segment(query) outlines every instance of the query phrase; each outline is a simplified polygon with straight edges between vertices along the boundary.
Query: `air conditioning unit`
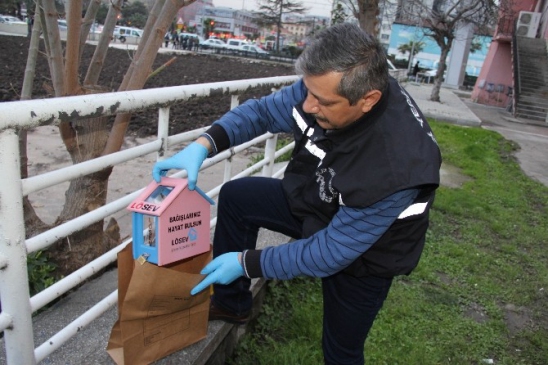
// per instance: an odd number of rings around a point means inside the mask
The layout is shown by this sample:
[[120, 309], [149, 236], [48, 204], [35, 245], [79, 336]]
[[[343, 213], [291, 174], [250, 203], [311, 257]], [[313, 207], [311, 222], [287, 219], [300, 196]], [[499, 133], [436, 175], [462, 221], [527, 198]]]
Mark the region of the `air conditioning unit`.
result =
[[539, 25], [541, 14], [536, 12], [520, 11], [516, 27], [516, 36], [535, 38]]

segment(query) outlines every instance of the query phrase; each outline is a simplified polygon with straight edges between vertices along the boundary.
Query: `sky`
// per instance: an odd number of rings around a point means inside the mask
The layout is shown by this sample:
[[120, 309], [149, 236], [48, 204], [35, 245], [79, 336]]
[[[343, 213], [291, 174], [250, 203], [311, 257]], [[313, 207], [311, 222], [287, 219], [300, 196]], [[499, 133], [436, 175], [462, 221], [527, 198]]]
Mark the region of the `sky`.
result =
[[[305, 14], [310, 15], [317, 15], [321, 16], [330, 17], [330, 13], [332, 5], [332, 0], [293, 0], [293, 1], [302, 3], [305, 7], [311, 9]], [[258, 10], [257, 0], [213, 0], [213, 4], [219, 7], [223, 6], [226, 7], [230, 7], [235, 9]]]

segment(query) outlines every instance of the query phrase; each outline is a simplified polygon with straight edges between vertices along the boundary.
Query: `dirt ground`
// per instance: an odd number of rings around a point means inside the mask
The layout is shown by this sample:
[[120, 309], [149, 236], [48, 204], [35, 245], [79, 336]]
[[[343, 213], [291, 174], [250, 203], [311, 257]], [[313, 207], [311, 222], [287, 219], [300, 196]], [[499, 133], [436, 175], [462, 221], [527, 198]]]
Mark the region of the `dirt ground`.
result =
[[[294, 75], [293, 65], [266, 62], [234, 57], [210, 55], [205, 53], [187, 54], [173, 54], [159, 53], [153, 66], [154, 70], [176, 56], [176, 60], [162, 72], [150, 79], [144, 88], [152, 88], [286, 75]], [[25, 71], [29, 42], [26, 37], [0, 35], [0, 102], [19, 100]], [[29, 174], [32, 176], [71, 164], [71, 159], [60, 139], [57, 126], [42, 126], [29, 131], [28, 142]], [[207, 104], [202, 101], [189, 101], [172, 107], [170, 111], [170, 135], [209, 125], [230, 109], [230, 96], [209, 97]], [[147, 185], [151, 179], [151, 168], [156, 157], [152, 155], [143, 157], [115, 167], [109, 182], [108, 202], [110, 202]], [[63, 206], [65, 190], [69, 187], [67, 182], [29, 195], [30, 200], [40, 218], [48, 224], [53, 224]], [[117, 90], [131, 61], [132, 54], [117, 48], [109, 48], [105, 64], [99, 83], [113, 92]], [[132, 115], [125, 146], [131, 146], [148, 142], [157, 135], [157, 109]], [[45, 55], [42, 51], [37, 64], [33, 90], [33, 99], [51, 97], [51, 80]], [[216, 170], [211, 169], [204, 173], [200, 186], [207, 191], [221, 182], [214, 178]], [[121, 227], [122, 238], [130, 233], [130, 215], [125, 211], [115, 216]], [[81, 75], [85, 75], [95, 47], [87, 44], [83, 54]], [[261, 96], [270, 93], [269, 88], [251, 90], [243, 95], [240, 100]], [[237, 166], [245, 166], [248, 162], [244, 157], [235, 158]], [[129, 173], [134, 177], [128, 182], [126, 177]]]
[[[146, 83], [145, 88], [152, 88], [194, 84], [286, 75], [294, 75], [293, 65], [268, 62], [258, 62], [254, 60], [234, 57], [209, 55], [200, 53], [179, 55], [159, 53], [152, 69], [157, 68], [175, 56], [177, 58], [172, 64]], [[19, 100], [26, 65], [29, 43], [29, 39], [25, 37], [0, 35], [0, 102]], [[209, 125], [230, 108], [230, 96], [210, 97], [209, 103], [191, 101], [172, 107], [170, 114], [172, 118], [170, 125], [170, 133], [176, 133]], [[132, 54], [124, 50], [109, 48], [99, 81], [100, 85], [112, 91], [117, 90], [131, 61]], [[41, 53], [37, 64], [33, 90], [33, 98], [47, 98], [53, 96], [48, 92], [51, 81], [47, 60], [43, 51], [43, 43], [41, 43]], [[156, 134], [157, 110], [133, 115], [128, 133], [141, 137]], [[81, 77], [84, 77], [95, 47], [87, 44], [83, 54]], [[240, 100], [263, 95], [269, 93], [268, 89], [255, 89], [245, 94]]]

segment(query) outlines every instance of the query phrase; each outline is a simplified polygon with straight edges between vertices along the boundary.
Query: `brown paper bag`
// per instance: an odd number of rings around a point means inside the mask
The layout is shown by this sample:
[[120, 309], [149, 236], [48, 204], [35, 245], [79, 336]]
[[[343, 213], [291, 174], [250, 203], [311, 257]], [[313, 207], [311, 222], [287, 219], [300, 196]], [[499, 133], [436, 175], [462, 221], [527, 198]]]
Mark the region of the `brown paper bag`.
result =
[[118, 253], [118, 319], [113, 327], [107, 347], [107, 351], [116, 364], [134, 365], [149, 364], [200, 340], [206, 337], [207, 333], [210, 293], [206, 290], [194, 296], [190, 296], [190, 290], [205, 277], [198, 272], [211, 260], [211, 251], [161, 267], [145, 262], [141, 264], [138, 260], [134, 260], [130, 245]]

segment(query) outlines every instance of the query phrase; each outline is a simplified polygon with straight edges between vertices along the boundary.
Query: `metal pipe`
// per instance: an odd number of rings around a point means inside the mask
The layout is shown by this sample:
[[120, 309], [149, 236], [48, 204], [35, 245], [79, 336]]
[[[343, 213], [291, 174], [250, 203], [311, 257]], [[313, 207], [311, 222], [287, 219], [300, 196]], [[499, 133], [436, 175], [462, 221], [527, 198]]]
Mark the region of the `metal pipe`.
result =
[[23, 196], [26, 196], [37, 191], [80, 177], [87, 175], [91, 173], [103, 170], [105, 168], [117, 165], [159, 150], [161, 146], [161, 140], [156, 140], [136, 147], [100, 157], [43, 174], [27, 178], [22, 181], [22, 186]]
[[262, 173], [263, 176], [271, 176], [273, 170], [275, 158], [274, 156], [276, 151], [277, 139], [277, 135], [274, 135], [266, 141], [264, 156], [264, 159], [269, 162], [263, 166]]
[[127, 239], [119, 245], [69, 275], [45, 289], [31, 298], [30, 300], [32, 311], [34, 312], [42, 308], [49, 303], [75, 287], [83, 282], [110, 264], [116, 261], [118, 252], [120, 252], [125, 246], [131, 242], [131, 239]]
[[109, 295], [72, 322], [62, 330], [57, 333], [38, 347], [34, 352], [37, 362], [42, 360], [54, 351], [60, 347], [68, 340], [81, 330], [81, 328], [86, 326], [114, 305], [117, 304], [118, 290], [116, 290]]
[[1, 312], [0, 315], [0, 331], [4, 331], [8, 329], [11, 329], [13, 325], [13, 320], [12, 316], [7, 313], [3, 312]]
[[165, 154], [169, 147], [168, 143], [169, 129], [169, 123], [170, 109], [169, 107], [159, 108], [158, 125], [158, 130], [157, 132], [158, 138], [162, 143], [158, 152], [157, 159], [158, 160], [165, 158]]
[[272, 84], [276, 86], [282, 86], [295, 82], [299, 76], [284, 76], [282, 77], [275, 77], [233, 81], [157, 88], [109, 93], [103, 93], [57, 98], [40, 99], [24, 101], [17, 101], [0, 103], [0, 130], [8, 128], [31, 127], [56, 124], [62, 121], [74, 122], [73, 121], [112, 115], [120, 113], [129, 113], [154, 108], [165, 107], [192, 98], [234, 93], [244, 91], [252, 87], [256, 87], [266, 84]]
[[109, 216], [127, 207], [139, 194], [144, 188], [137, 191], [110, 203], [64, 223], [47, 231], [26, 240], [26, 246], [29, 253], [44, 249], [58, 240], [84, 228]]
[[11, 323], [4, 333], [7, 363], [11, 365], [32, 365], [36, 363], [34, 356], [34, 346], [32, 326], [32, 315], [29, 298], [29, 292], [27, 268], [27, 256], [24, 239], [25, 233], [21, 187], [19, 144], [17, 133], [13, 130], [2, 130], [0, 134], [0, 166], [5, 177], [0, 185], [0, 253], [11, 261], [0, 272], [0, 297], [2, 301], [2, 313], [11, 318]]

